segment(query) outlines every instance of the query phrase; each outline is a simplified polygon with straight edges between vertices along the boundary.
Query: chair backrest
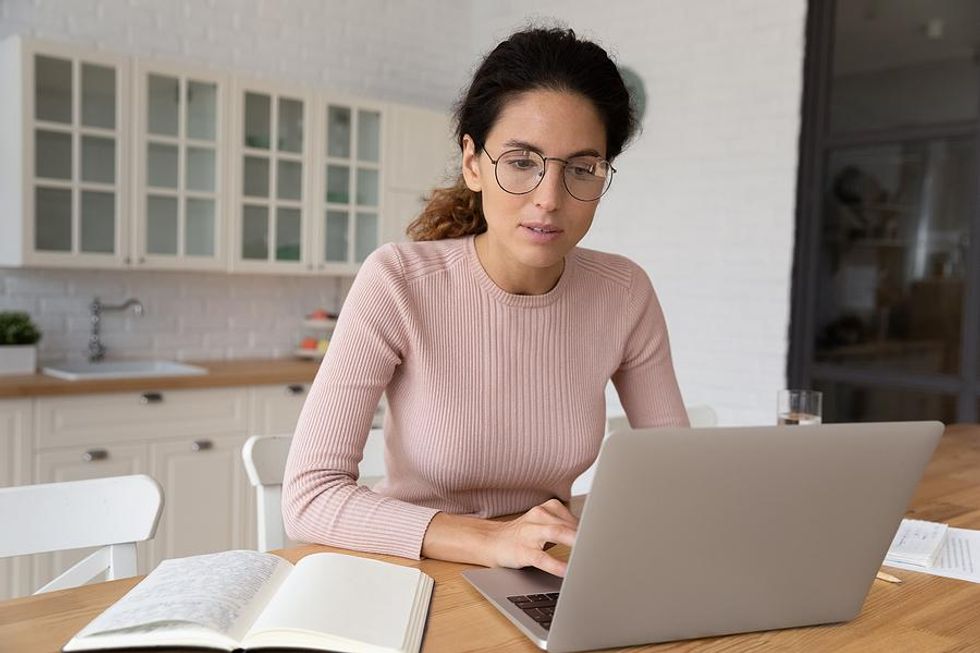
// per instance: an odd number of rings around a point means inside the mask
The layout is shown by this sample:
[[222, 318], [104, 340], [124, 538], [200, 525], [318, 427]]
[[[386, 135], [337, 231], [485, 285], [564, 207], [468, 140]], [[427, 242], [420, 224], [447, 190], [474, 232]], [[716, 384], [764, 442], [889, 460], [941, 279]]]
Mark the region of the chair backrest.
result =
[[82, 585], [105, 571], [109, 580], [137, 574], [136, 543], [151, 539], [155, 533], [163, 507], [163, 491], [155, 480], [145, 474], [0, 488], [0, 530], [4, 531], [0, 543], [0, 558], [97, 546], [102, 547], [35, 592], [38, 593]]
[[[256, 489], [257, 511], [257, 549], [262, 552], [284, 547], [288, 541], [285, 535], [281, 509], [282, 485], [292, 435], [255, 435], [247, 440], [242, 451], [243, 460], [249, 480]], [[383, 455], [383, 430], [372, 428], [366, 443], [363, 457], [359, 467], [359, 484], [372, 485], [385, 475]]]

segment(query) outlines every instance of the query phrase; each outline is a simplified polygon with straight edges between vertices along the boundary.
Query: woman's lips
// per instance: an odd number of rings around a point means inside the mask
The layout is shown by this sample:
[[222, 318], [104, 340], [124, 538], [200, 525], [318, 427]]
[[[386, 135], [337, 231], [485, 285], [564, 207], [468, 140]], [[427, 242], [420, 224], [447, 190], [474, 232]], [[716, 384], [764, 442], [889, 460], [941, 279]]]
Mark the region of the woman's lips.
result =
[[520, 225], [520, 230], [531, 242], [540, 243], [549, 243], [558, 239], [561, 235], [562, 231], [555, 226], [535, 223], [525, 223]]

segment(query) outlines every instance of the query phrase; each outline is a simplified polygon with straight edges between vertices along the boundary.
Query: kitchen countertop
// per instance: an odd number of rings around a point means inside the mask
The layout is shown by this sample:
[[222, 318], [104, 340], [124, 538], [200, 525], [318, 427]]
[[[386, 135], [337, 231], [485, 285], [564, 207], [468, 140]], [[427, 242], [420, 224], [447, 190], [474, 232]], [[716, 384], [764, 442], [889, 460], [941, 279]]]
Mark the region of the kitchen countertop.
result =
[[209, 374], [189, 376], [162, 376], [146, 378], [128, 378], [69, 381], [42, 374], [0, 376], [0, 398], [26, 398], [38, 396], [67, 395], [95, 393], [244, 386], [284, 383], [308, 383], [312, 381], [319, 367], [319, 361], [287, 358], [275, 359], [253, 359], [197, 361], [180, 361], [206, 368]]

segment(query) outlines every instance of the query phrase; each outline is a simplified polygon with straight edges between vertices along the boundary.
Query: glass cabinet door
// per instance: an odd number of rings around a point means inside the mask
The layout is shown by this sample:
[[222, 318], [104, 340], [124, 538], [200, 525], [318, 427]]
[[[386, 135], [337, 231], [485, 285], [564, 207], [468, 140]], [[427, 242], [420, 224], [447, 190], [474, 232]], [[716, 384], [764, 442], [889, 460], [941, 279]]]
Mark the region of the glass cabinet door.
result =
[[45, 261], [57, 254], [99, 259], [115, 264], [120, 255], [120, 147], [121, 125], [118, 109], [122, 92], [122, 73], [116, 64], [84, 60], [75, 56], [33, 52], [28, 57], [32, 73], [31, 118], [33, 166], [33, 253]]
[[142, 77], [144, 108], [141, 137], [144, 168], [144, 189], [142, 193], [142, 255], [138, 262], [154, 266], [209, 269], [221, 265], [221, 236], [220, 199], [222, 190], [221, 159], [222, 148], [220, 110], [221, 84], [219, 80], [179, 71], [146, 70]]
[[322, 219], [320, 255], [326, 264], [359, 264], [379, 245], [380, 224], [381, 166], [381, 111], [330, 103], [326, 106], [325, 159], [323, 187], [325, 191]]
[[304, 231], [303, 206], [305, 199], [305, 123], [306, 103], [303, 99], [275, 93], [248, 89], [242, 95], [242, 120], [240, 173], [241, 177], [239, 260], [243, 262], [274, 264], [278, 267], [300, 265], [304, 259]]

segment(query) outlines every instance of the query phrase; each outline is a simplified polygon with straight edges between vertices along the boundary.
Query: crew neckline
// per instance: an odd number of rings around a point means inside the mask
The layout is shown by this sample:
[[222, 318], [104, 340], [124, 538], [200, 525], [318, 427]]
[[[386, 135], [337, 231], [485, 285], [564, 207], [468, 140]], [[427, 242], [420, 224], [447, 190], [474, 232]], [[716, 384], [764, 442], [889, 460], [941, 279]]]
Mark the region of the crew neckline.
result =
[[480, 286], [491, 296], [498, 301], [508, 305], [531, 308], [551, 305], [563, 295], [575, 272], [577, 247], [572, 249], [564, 258], [564, 268], [558, 281], [553, 288], [543, 294], [517, 294], [508, 292], [500, 288], [488, 274], [480, 261], [475, 248], [475, 235], [465, 237], [465, 246], [469, 265]]

